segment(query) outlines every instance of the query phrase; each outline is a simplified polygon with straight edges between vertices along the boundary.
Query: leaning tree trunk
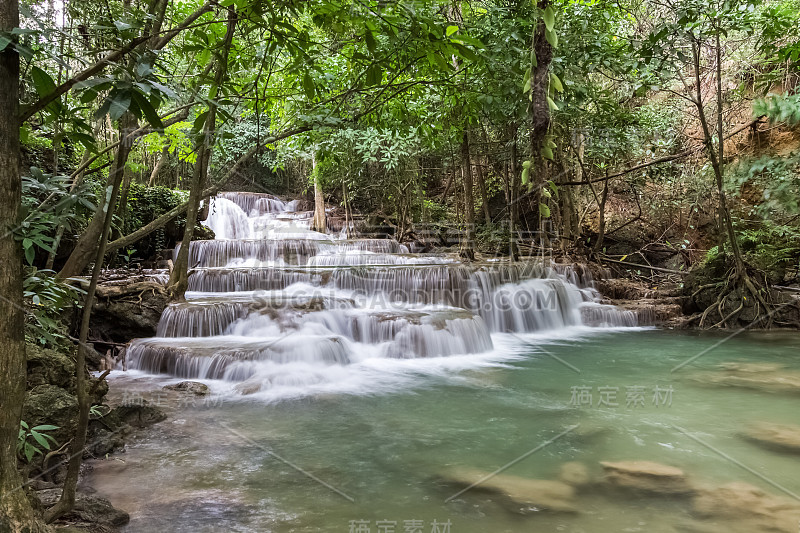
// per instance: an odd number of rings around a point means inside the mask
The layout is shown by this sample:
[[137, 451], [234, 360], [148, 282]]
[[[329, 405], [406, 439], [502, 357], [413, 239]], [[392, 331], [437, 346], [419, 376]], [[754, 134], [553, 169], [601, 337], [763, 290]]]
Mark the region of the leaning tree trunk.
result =
[[316, 171], [316, 159], [313, 153], [312, 155], [312, 173], [314, 176], [314, 214], [312, 222], [312, 230], [320, 232], [326, 232], [326, 222], [325, 203], [323, 194], [318, 173]]
[[[14, 233], [21, 201], [21, 189], [18, 108], [19, 56], [14, 47], [9, 45], [0, 54], [0, 156], [0, 295], [3, 300], [4, 314], [0, 324], [0, 533], [23, 531], [35, 532], [43, 530], [21, 486], [22, 480], [17, 468], [16, 448], [26, 385], [26, 365], [22, 279], [22, 251]], [[19, 25], [18, 0], [4, 0], [0, 5], [0, 31], [9, 33]]]
[[183, 238], [170, 277], [168, 288], [172, 299], [178, 301], [183, 300], [185, 293], [188, 288], [189, 251], [199, 210], [200, 203], [207, 176], [216, 119], [217, 105], [216, 100], [218, 91], [227, 73], [228, 57], [232, 42], [237, 19], [235, 11], [229, 7], [226, 34], [217, 61], [215, 76], [208, 94], [209, 108], [204, 125], [203, 130], [198, 139], [198, 155], [190, 189], [190, 195]]
[[120, 143], [106, 183], [105, 194], [101, 197], [94, 215], [86, 229], [79, 238], [71, 254], [58, 274], [61, 279], [80, 275], [94, 257], [97, 245], [101, 237], [106, 211], [115, 209], [116, 205], [109, 205], [108, 201], [111, 190], [118, 189], [124, 174], [126, 164], [136, 138], [132, 132], [138, 129], [138, 123], [133, 114], [127, 112], [120, 118], [119, 133]]

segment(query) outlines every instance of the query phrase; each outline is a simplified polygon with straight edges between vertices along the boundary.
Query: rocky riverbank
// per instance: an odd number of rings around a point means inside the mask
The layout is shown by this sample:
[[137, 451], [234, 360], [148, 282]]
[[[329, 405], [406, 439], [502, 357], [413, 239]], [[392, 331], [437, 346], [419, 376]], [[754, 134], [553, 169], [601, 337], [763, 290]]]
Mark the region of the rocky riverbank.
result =
[[[23, 420], [28, 427], [48, 426], [56, 429], [42, 429], [38, 432], [49, 437], [47, 446], [42, 445], [40, 440], [32, 435], [27, 438], [28, 443], [38, 450], [29, 458], [21, 452], [20, 465], [27, 482], [25, 486], [37, 507], [44, 509], [53, 505], [60, 497], [66, 470], [70, 443], [77, 424], [78, 406], [75, 383], [76, 374], [74, 356], [65, 349], [48, 349], [28, 344], [27, 391], [23, 409]], [[90, 376], [88, 383], [92, 405], [84, 457], [84, 461], [123, 452], [126, 441], [139, 429], [164, 420], [166, 416], [161, 409], [144, 403], [124, 405], [109, 405], [106, 400], [109, 387], [103, 378]], [[57, 530], [69, 531], [112, 532], [129, 521], [127, 513], [114, 507], [105, 499], [93, 493], [90, 488], [79, 485], [75, 508], [54, 524]], [[101, 365], [104, 357], [93, 351], [89, 356], [94, 367]], [[84, 475], [90, 467], [84, 464], [81, 471]]]

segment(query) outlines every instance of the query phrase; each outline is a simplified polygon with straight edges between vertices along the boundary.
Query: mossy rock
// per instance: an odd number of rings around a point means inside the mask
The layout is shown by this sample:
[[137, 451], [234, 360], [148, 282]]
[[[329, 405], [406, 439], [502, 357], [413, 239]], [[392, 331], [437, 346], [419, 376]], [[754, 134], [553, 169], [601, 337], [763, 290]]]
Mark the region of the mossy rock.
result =
[[27, 362], [27, 385], [29, 389], [42, 385], [54, 385], [67, 390], [75, 390], [75, 362], [69, 354], [54, 349], [50, 349], [28, 344], [26, 348]]
[[27, 392], [23, 408], [23, 420], [31, 427], [44, 424], [56, 425], [60, 428], [49, 433], [60, 445], [71, 438], [75, 431], [77, 420], [78, 406], [76, 396], [64, 389], [55, 385], [45, 385], [37, 386]]

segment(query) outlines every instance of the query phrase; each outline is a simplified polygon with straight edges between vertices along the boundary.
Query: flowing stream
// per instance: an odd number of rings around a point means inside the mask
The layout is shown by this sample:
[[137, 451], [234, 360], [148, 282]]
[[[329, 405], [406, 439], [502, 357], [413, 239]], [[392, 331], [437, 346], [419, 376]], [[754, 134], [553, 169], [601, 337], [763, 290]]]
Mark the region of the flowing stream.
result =
[[[299, 204], [253, 193], [224, 193], [213, 200], [206, 223], [217, 239], [191, 243], [190, 264], [195, 265], [186, 302], [171, 305], [162, 315], [157, 337], [133, 341], [127, 353], [128, 371], [112, 373], [112, 393], [118, 402], [146, 400], [169, 409], [170, 419], [146, 431], [129, 445], [126, 454], [96, 463], [86, 482], [133, 516], [125, 531], [373, 531], [382, 532], [575, 531], [682, 531], [698, 517], [682, 498], [635, 498], [611, 494], [599, 482], [581, 488], [569, 513], [540, 512], [478, 487], [454, 496], [465, 484], [452, 472], [465, 468], [489, 474], [506, 465], [501, 475], [554, 481], [564, 463], [581, 462], [594, 480], [601, 477], [600, 461], [645, 460], [676, 466], [704, 485], [742, 480], [771, 493], [800, 492], [797, 460], [736, 437], [741, 428], [757, 420], [797, 424], [797, 397], [783, 391], [722, 387], [713, 377], [719, 363], [764, 361], [798, 372], [796, 335], [745, 334], [729, 339], [688, 365], [675, 368], [725, 337], [660, 331], [637, 326], [634, 314], [602, 303], [587, 271], [575, 266], [539, 262], [463, 264], [444, 254], [415, 254], [391, 239], [357, 239], [309, 230], [311, 212], [297, 211]], [[198, 398], [161, 391], [161, 386], [187, 379], [206, 382], [213, 394]], [[730, 531], [712, 521], [702, 531]]]

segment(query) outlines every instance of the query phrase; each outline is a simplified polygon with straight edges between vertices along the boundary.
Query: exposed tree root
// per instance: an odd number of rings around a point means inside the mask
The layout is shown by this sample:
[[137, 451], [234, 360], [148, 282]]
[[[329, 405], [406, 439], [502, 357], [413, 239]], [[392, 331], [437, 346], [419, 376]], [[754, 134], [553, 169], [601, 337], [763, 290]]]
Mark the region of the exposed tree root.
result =
[[[710, 288], [719, 287], [719, 292], [714, 303], [705, 308], [700, 318], [699, 327], [704, 328], [708, 319], [712, 318], [716, 321], [705, 329], [726, 328], [737, 325], [739, 318], [746, 309], [753, 309], [751, 314], [754, 318], [748, 324], [765, 321], [761, 326], [768, 330], [773, 324], [774, 304], [769, 296], [768, 287], [765, 276], [749, 266], [744, 272], [740, 272], [735, 268], [731, 268], [726, 274], [725, 281], [703, 285], [692, 293], [689, 300], [694, 301], [701, 292]], [[731, 311], [728, 304], [734, 304], [739, 302]]]

